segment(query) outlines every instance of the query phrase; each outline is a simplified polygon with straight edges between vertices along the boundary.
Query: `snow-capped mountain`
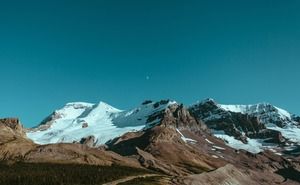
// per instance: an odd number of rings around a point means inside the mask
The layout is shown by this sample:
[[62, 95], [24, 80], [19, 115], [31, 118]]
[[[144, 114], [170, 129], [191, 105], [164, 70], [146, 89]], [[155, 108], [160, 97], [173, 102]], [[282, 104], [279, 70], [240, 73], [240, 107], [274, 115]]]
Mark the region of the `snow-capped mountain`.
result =
[[167, 101], [154, 102], [148, 101], [145, 102], [137, 108], [127, 111], [123, 111], [115, 108], [103, 102], [96, 104], [87, 103], [81, 102], [69, 103], [49, 116], [37, 127], [32, 129], [27, 133], [27, 137], [31, 139], [36, 143], [40, 144], [59, 143], [76, 143], [85, 142], [87, 138], [92, 139], [94, 145], [99, 145], [104, 144], [108, 141], [125, 133], [131, 131], [135, 131], [145, 129], [153, 126], [160, 121], [159, 112], [163, 111], [166, 107], [177, 102], [165, 100]]
[[292, 119], [292, 115], [288, 112], [287, 111], [272, 105], [268, 103], [258, 103], [260, 104], [248, 105], [224, 105], [220, 104], [219, 107], [227, 111], [245, 114], [258, 117], [260, 121], [266, 124], [273, 124], [277, 126], [281, 127], [285, 126], [289, 124], [293, 121]]
[[[40, 164], [51, 163], [51, 170], [54, 164], [81, 164], [80, 168], [86, 169], [84, 165], [111, 166], [128, 166], [138, 168], [145, 168], [163, 175], [171, 177], [167, 182], [164, 178], [163, 184], [196, 184], [201, 180], [201, 184], [250, 184], [259, 184], [263, 182], [267, 184], [281, 184], [291, 176], [277, 175], [282, 169], [286, 175], [292, 172], [295, 177], [299, 177], [299, 173], [295, 171], [299, 165], [299, 156], [288, 155], [278, 156], [283, 154], [275, 148], [257, 154], [253, 154], [243, 150], [236, 150], [226, 145], [223, 140], [214, 137], [204, 123], [195, 117], [193, 112], [189, 110], [181, 104], [169, 101], [151, 102], [147, 101], [135, 109], [128, 111], [121, 111], [101, 102], [99, 104], [71, 103], [50, 115], [39, 127], [33, 129], [27, 134], [33, 136], [36, 142], [68, 142], [68, 145], [64, 143], [41, 145], [35, 144], [23, 135], [23, 129], [18, 119], [0, 119], [0, 159], [4, 162], [22, 162]], [[97, 145], [103, 141], [99, 141], [103, 135], [114, 139], [107, 142], [105, 147], [92, 147], [86, 146], [94, 142], [85, 142], [93, 137]], [[232, 113], [232, 120], [247, 124], [257, 123], [251, 119], [245, 120], [241, 113]], [[140, 131], [123, 133], [117, 138], [118, 131], [126, 132], [128, 127], [137, 128], [147, 128]], [[193, 177], [194, 181], [182, 181], [186, 177]], [[230, 122], [226, 122], [224, 129], [231, 126]], [[60, 141], [65, 135], [70, 136], [64, 141]], [[206, 180], [202, 179], [205, 174]], [[222, 172], [217, 174], [214, 172]]]
[[268, 148], [273, 148], [278, 146], [282, 146], [291, 151], [291, 145], [300, 144], [300, 125], [295, 116], [282, 109], [267, 103], [262, 103], [251, 105], [224, 105], [216, 103], [213, 99], [208, 99], [188, 107], [190, 108], [188, 109], [199, 119], [203, 120], [209, 128], [213, 131], [214, 135], [225, 140], [228, 144], [230, 146], [237, 149], [244, 149], [256, 153]]
[[[102, 102], [95, 104], [81, 102], [69, 103], [62, 108], [54, 112], [43, 121], [38, 127], [30, 129], [27, 133], [27, 137], [39, 144], [60, 143], [82, 143], [90, 145], [97, 146], [107, 143], [107, 142], [128, 132], [141, 130], [151, 128], [159, 123], [162, 118], [162, 112], [172, 105], [177, 103], [173, 101], [163, 100], [159, 102], [146, 101], [141, 105], [134, 109], [126, 111], [120, 110]], [[263, 103], [252, 105], [224, 105], [216, 103], [213, 99], [208, 99], [188, 107], [191, 114], [199, 120], [199, 125], [202, 120], [205, 124], [200, 127], [207, 126], [215, 136], [222, 139], [230, 146], [236, 149], [243, 149], [255, 153], [261, 152], [262, 150], [280, 148], [280, 150], [287, 150], [292, 151], [297, 150], [300, 142], [300, 135], [299, 118], [282, 109], [267, 103]]]

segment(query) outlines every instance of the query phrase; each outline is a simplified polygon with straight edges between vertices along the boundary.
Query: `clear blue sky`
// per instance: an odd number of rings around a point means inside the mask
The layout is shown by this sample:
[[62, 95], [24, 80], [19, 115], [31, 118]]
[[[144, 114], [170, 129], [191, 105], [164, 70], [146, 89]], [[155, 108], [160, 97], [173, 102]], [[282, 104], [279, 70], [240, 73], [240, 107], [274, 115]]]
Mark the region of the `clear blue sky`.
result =
[[0, 62], [1, 66], [0, 81], [0, 117], [15, 116], [20, 117], [25, 126], [34, 126], [54, 110], [71, 101], [97, 102], [102, 100], [118, 108], [125, 109], [134, 107], [146, 99], [158, 100], [168, 98], [187, 104], [210, 97], [222, 103], [247, 103], [269, 102], [300, 115], [300, 85], [300, 0], [206, 0], [118, 0], [41, 0], [9, 0], [0, 2]]

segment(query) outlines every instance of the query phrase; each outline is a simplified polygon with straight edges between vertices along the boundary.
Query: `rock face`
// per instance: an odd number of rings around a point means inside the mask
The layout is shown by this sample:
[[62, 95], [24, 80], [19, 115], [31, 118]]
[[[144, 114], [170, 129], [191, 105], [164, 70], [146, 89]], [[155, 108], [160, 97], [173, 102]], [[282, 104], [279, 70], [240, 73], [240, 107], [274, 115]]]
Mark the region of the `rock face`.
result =
[[5, 126], [13, 130], [15, 134], [22, 136], [25, 136], [25, 132], [22, 125], [19, 120], [18, 118], [7, 118], [3, 119], [0, 119], [0, 125]]
[[[228, 112], [224, 112], [219, 113], [223, 116], [219, 118], [209, 118], [211, 119], [204, 118], [205, 122], [208, 126], [211, 129], [224, 131], [227, 135], [233, 136], [237, 139], [242, 141], [243, 143], [247, 143], [247, 137], [251, 138], [268, 139], [269, 139], [277, 143], [283, 143], [285, 140], [282, 136], [280, 132], [278, 131], [267, 129], [266, 125], [259, 120], [259, 118], [254, 116], [240, 113]], [[201, 112], [198, 115], [192, 108], [191, 111], [195, 113], [197, 115], [202, 117]]]
[[293, 120], [297, 122], [299, 125], [300, 123], [300, 116], [293, 116]]
[[[199, 118], [201, 118], [204, 122], [217, 120], [222, 119], [228, 120], [228, 119], [236, 117], [240, 115], [245, 115], [251, 118], [248, 119], [255, 119], [253, 125], [248, 125], [247, 124], [247, 128], [253, 131], [257, 131], [257, 129], [263, 128], [263, 125], [272, 124], [282, 128], [283, 127], [292, 124], [297, 124], [296, 121], [297, 117], [293, 116], [284, 110], [267, 103], [264, 103], [252, 105], [222, 105], [218, 103], [212, 99], [207, 99], [188, 108], [193, 113]], [[254, 126], [252, 129], [251, 126]]]
[[249, 143], [251, 139], [257, 139], [264, 142], [266, 145], [271, 144], [275, 144], [278, 146], [283, 146], [293, 142], [295, 138], [289, 134], [291, 130], [297, 135], [298, 130], [291, 128], [297, 127], [297, 123], [290, 114], [283, 110], [269, 104], [245, 105], [223, 105], [217, 104], [213, 99], [208, 99], [189, 107], [189, 111], [196, 117], [204, 121], [206, 125], [216, 133], [220, 133], [226, 136], [230, 136], [237, 140], [238, 140], [245, 144]]
[[189, 111], [181, 104], [181, 105], [176, 104], [168, 107], [168, 109], [166, 109], [163, 115], [163, 118], [161, 122], [161, 125], [167, 127], [171, 127], [179, 129], [188, 129], [192, 132], [209, 132], [209, 130], [205, 124], [199, 119], [197, 119], [191, 115]]
[[15, 118], [6, 118], [4, 119], [0, 119], [0, 160], [16, 160], [21, 158], [29, 151], [36, 146], [33, 142], [26, 138], [25, 133], [19, 119]]
[[86, 122], [85, 121], [82, 125], [82, 128], [87, 128], [88, 127], [88, 123]]
[[85, 138], [83, 138], [80, 140], [80, 144], [82, 144], [86, 145], [90, 147], [94, 147], [95, 145], [95, 137], [93, 136], [89, 136]]
[[[174, 104], [165, 109], [159, 116], [162, 118], [158, 125], [140, 132], [132, 133], [128, 133], [107, 143], [110, 151], [111, 150], [122, 155], [131, 156], [139, 156], [139, 160], [143, 166], [151, 169], [156, 170], [172, 175], [178, 175], [191, 174], [196, 172], [199, 173], [212, 170], [224, 165], [226, 163], [222, 160], [213, 158], [209, 153], [205, 152], [206, 147], [200, 145], [209, 144], [205, 141], [206, 137], [210, 137], [208, 130], [204, 123], [194, 118], [182, 105]], [[217, 143], [221, 141], [211, 138], [211, 140]], [[190, 147], [194, 145], [198, 147]], [[223, 143], [222, 146], [226, 147]]]

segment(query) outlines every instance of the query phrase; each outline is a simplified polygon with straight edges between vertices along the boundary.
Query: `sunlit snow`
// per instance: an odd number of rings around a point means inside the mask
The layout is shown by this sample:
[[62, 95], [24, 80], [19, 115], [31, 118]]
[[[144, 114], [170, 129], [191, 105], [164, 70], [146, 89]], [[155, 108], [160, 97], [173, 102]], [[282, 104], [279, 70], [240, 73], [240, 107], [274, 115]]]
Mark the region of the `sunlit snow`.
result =
[[184, 142], [189, 142], [196, 143], [197, 141], [190, 138], [185, 137], [180, 131], [181, 130], [177, 129], [175, 130], [180, 134], [181, 138]]
[[96, 145], [104, 144], [108, 141], [122, 135], [127, 132], [141, 130], [150, 127], [150, 125], [154, 125], [160, 121], [158, 118], [150, 121], [148, 120], [149, 116], [164, 109], [170, 105], [176, 103], [176, 102], [171, 101], [167, 103], [154, 106], [155, 103], [151, 103], [143, 105], [135, 109], [128, 111], [123, 111], [115, 108], [105, 103], [101, 102], [98, 104], [93, 104], [78, 102], [80, 103], [70, 103], [61, 109], [56, 111], [56, 114], [62, 115], [59, 118], [55, 119], [50, 128], [42, 131], [27, 132], [27, 137], [31, 139], [36, 143], [40, 144], [59, 143], [59, 142], [66, 143], [79, 142], [83, 137], [94, 136], [96, 140]]

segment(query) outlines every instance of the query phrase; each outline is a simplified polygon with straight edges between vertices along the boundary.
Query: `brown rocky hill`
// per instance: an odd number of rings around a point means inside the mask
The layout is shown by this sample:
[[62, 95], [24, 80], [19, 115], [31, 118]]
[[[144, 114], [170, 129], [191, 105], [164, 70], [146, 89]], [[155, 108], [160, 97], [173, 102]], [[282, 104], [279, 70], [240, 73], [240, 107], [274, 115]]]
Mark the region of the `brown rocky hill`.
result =
[[283, 157], [267, 151], [258, 154], [254, 154], [242, 150], [238, 151], [225, 145], [223, 141], [213, 136], [202, 121], [196, 119], [181, 105], [176, 104], [171, 106], [162, 113], [163, 118], [160, 124], [150, 129], [139, 132], [129, 133], [115, 139], [109, 143], [109, 149], [122, 155], [136, 157], [144, 167], [156, 170], [175, 177], [172, 182], [176, 184], [257, 184], [286, 184], [297, 184], [299, 183], [276, 174], [277, 170], [292, 168], [296, 168], [296, 164], [291, 162]]
[[14, 118], [8, 118], [6, 119], [0, 119], [0, 160], [16, 160], [23, 157], [28, 152], [37, 146], [36, 145], [30, 140], [26, 138], [25, 133], [23, 129], [23, 127], [18, 119]]
[[12, 118], [6, 119], [0, 119], [0, 161], [19, 162], [36, 162], [66, 163], [86, 164], [97, 165], [110, 165], [115, 164], [136, 167], [140, 167], [140, 166], [137, 160], [125, 158], [115, 153], [108, 151], [106, 151], [102, 148], [91, 148], [85, 145], [77, 144], [59, 144], [39, 145], [35, 144], [25, 136], [24, 132], [23, 127], [18, 119]]

